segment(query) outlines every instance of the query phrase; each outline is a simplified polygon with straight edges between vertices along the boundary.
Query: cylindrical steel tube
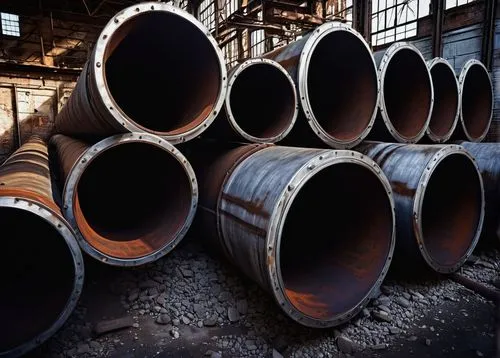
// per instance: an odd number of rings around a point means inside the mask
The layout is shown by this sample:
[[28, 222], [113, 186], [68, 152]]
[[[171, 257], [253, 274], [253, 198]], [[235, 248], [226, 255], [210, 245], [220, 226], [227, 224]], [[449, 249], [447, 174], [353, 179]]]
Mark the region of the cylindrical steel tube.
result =
[[434, 94], [431, 75], [424, 58], [417, 48], [411, 44], [404, 42], [396, 42], [387, 49], [374, 53], [375, 60], [378, 65], [380, 88], [379, 114], [369, 138], [377, 140], [386, 140], [404, 143], [416, 143], [424, 136], [430, 120], [434, 101]]
[[464, 147], [475, 159], [483, 178], [485, 194], [485, 218], [483, 228], [483, 241], [493, 241], [498, 244], [500, 237], [500, 143], [475, 143], [462, 141], [458, 143]]
[[40, 138], [33, 136], [13, 154], [9, 158], [0, 168], [0, 226], [3, 232], [2, 249], [3, 254], [0, 263], [0, 280], [1, 284], [0, 305], [0, 313], [3, 329], [0, 329], [0, 357], [17, 357], [23, 355], [48, 339], [64, 324], [76, 306], [83, 285], [84, 273], [83, 259], [72, 229], [62, 216], [52, 198], [50, 171], [46, 144]]
[[91, 146], [62, 135], [53, 136], [51, 140], [51, 148], [56, 152], [64, 179], [63, 200], [63, 213], [67, 219], [77, 232], [77, 238], [82, 249], [91, 256], [107, 264], [119, 266], [136, 266], [153, 261], [167, 254], [182, 240], [190, 226], [196, 210], [198, 198], [197, 183], [194, 172], [184, 156], [168, 142], [154, 135], [137, 133], [131, 133], [109, 137]]
[[283, 67], [273, 60], [261, 58], [252, 58], [232, 68], [229, 72], [229, 76], [227, 92], [223, 110], [219, 114], [212, 126], [204, 133], [204, 137], [219, 138], [233, 140], [242, 140], [257, 143], [272, 143], [282, 140], [290, 131], [295, 123], [298, 111], [298, 103], [295, 86], [291, 77]]
[[56, 132], [77, 137], [104, 137], [118, 133], [135, 132], [148, 132], [158, 135], [172, 143], [181, 143], [200, 135], [212, 122], [222, 107], [226, 92], [227, 74], [221, 50], [205, 26], [185, 11], [163, 2], [145, 2], [128, 7], [116, 14], [103, 29], [95, 45], [91, 56], [80, 76], [75, 89], [68, 101], [56, 118]]
[[365, 142], [356, 149], [374, 159], [379, 164], [391, 183], [396, 207], [397, 242], [395, 256], [395, 261], [404, 266], [405, 270], [417, 272], [423, 267], [429, 267], [440, 273], [448, 273], [457, 270], [471, 254], [479, 238], [484, 216], [484, 198], [483, 181], [473, 157], [462, 147], [455, 145], [413, 145]]
[[[227, 257], [246, 274], [271, 293], [276, 301], [287, 315], [303, 325], [313, 327], [330, 327], [349, 320], [368, 302], [373, 291], [378, 289], [389, 267], [395, 242], [394, 207], [390, 185], [378, 166], [371, 160], [357, 152], [284, 147], [260, 144], [243, 146], [215, 156], [209, 152], [192, 151], [197, 160], [192, 161], [200, 181], [200, 205], [198, 217], [206, 235], [210, 233]], [[328, 211], [321, 204], [327, 202]]]
[[431, 74], [434, 94], [434, 100], [431, 118], [426, 132], [428, 137], [432, 142], [439, 143], [443, 143], [450, 139], [456, 127], [458, 121], [460, 104], [459, 97], [458, 81], [457, 81], [454, 69], [445, 58], [437, 57], [427, 62]]
[[296, 123], [288, 138], [287, 143], [298, 144], [310, 143], [318, 138], [329, 146], [336, 148], [349, 148], [361, 142], [370, 132], [376, 115], [379, 91], [376, 66], [369, 47], [361, 35], [350, 27], [339, 22], [330, 22], [320, 26], [299, 40], [264, 55], [264, 57], [273, 59], [281, 64], [290, 74], [295, 82], [302, 110]]
[[457, 126], [454, 138], [459, 139], [464, 139], [473, 142], [481, 142], [487, 134], [491, 124], [493, 111], [493, 87], [490, 75], [484, 65], [480, 61], [472, 59], [466, 62], [462, 68], [459, 78], [459, 91], [461, 107], [460, 108], [460, 124]]

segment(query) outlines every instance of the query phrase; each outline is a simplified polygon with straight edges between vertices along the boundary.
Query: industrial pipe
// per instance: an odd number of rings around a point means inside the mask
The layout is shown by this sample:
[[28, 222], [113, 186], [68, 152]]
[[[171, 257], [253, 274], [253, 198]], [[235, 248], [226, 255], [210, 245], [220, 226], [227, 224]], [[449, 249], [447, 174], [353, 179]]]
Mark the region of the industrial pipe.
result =
[[204, 135], [208, 137], [235, 140], [241, 140], [258, 143], [272, 143], [282, 140], [290, 131], [295, 123], [298, 111], [298, 103], [295, 86], [291, 77], [283, 67], [273, 60], [260, 58], [252, 58], [232, 68], [229, 72], [228, 87], [224, 107], [220, 112], [214, 123]]
[[449, 273], [455, 271], [463, 264], [473, 251], [479, 238], [484, 216], [484, 197], [483, 182], [478, 168], [473, 158], [463, 147], [456, 145], [413, 145], [367, 142], [360, 145], [357, 149], [377, 162], [391, 183], [396, 207], [397, 242], [395, 256], [395, 262], [404, 266], [405, 270], [419, 272], [421, 267], [426, 267], [440, 273]]
[[500, 143], [475, 143], [462, 141], [458, 143], [466, 149], [475, 159], [481, 173], [484, 185], [485, 195], [485, 218], [483, 228], [483, 241], [493, 241], [498, 244], [500, 237]]
[[493, 88], [490, 76], [485, 66], [480, 61], [472, 59], [466, 62], [460, 73], [459, 80], [459, 92], [461, 101], [460, 116], [460, 123], [457, 127], [456, 133], [454, 137], [457, 139], [464, 139], [473, 142], [481, 142], [487, 134], [491, 124], [493, 109]]
[[302, 110], [296, 124], [288, 137], [291, 144], [311, 145], [315, 141], [336, 148], [350, 148], [362, 141], [371, 130], [376, 114], [379, 91], [376, 66], [369, 47], [361, 35], [349, 26], [339, 22], [329, 22], [318, 27], [298, 40], [264, 55], [280, 63], [291, 75], [296, 85]]
[[450, 139], [456, 127], [458, 121], [460, 104], [459, 99], [459, 95], [458, 82], [453, 68], [448, 61], [441, 57], [437, 57], [427, 62], [431, 74], [434, 94], [434, 102], [430, 121], [426, 132], [428, 137], [432, 142], [439, 143], [443, 143]]
[[381, 92], [379, 104], [379, 114], [370, 137], [375, 140], [394, 141], [405, 143], [416, 143], [424, 136], [430, 120], [434, 101], [434, 93], [431, 75], [423, 56], [417, 48], [411, 44], [404, 42], [397, 42], [385, 50], [378, 51], [373, 54], [378, 67]]
[[167, 254], [182, 240], [191, 224], [196, 210], [198, 198], [197, 182], [191, 166], [183, 155], [168, 142], [154, 135], [137, 133], [131, 133], [109, 137], [91, 146], [77, 140], [61, 135], [52, 136], [51, 149], [56, 153], [64, 182], [63, 196], [63, 213], [69, 222], [77, 231], [77, 238], [82, 249], [96, 259], [108, 264], [118, 266], [136, 266], [151, 262]]
[[[378, 166], [368, 158], [356, 152], [284, 147], [260, 144], [243, 146], [225, 152], [193, 151], [191, 159], [200, 181], [200, 204], [198, 218], [205, 236], [212, 235], [210, 245], [215, 242], [233, 263], [270, 293], [286, 314], [297, 322], [310, 327], [331, 327], [349, 320], [364, 306], [379, 287], [389, 267], [395, 242], [394, 208], [390, 185]], [[327, 210], [319, 202], [328, 203]]]
[[82, 138], [104, 137], [119, 133], [134, 132], [146, 132], [155, 134], [175, 144], [189, 140], [200, 135], [212, 122], [222, 107], [226, 92], [227, 74], [221, 50], [205, 26], [185, 11], [163, 2], [144, 2], [129, 7], [116, 14], [104, 28], [98, 38], [91, 56], [84, 68], [71, 97], [56, 118], [56, 132]]
[[51, 182], [46, 144], [39, 137], [33, 136], [3, 163], [0, 169], [0, 225], [3, 234], [2, 247], [2, 258], [0, 262], [0, 280], [1, 284], [0, 305], [0, 314], [3, 328], [0, 337], [0, 357], [19, 357], [46, 341], [64, 324], [76, 306], [83, 285], [84, 273], [83, 259], [72, 229], [63, 218], [52, 198]]

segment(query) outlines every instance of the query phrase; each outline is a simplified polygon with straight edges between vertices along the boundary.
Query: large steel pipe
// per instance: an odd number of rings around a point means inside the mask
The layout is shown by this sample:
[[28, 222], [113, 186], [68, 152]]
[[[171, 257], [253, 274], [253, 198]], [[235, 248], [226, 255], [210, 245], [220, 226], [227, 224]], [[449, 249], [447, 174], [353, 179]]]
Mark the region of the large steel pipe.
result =
[[123, 266], [136, 266], [153, 261], [167, 254], [181, 241], [191, 224], [195, 213], [198, 199], [197, 181], [190, 165], [182, 154], [169, 143], [154, 135], [133, 133], [109, 137], [92, 146], [65, 136], [57, 135], [52, 138], [51, 145], [58, 158], [64, 184], [63, 195], [63, 214], [77, 231], [77, 238], [82, 249], [91, 256], [110, 265]]
[[379, 114], [370, 137], [377, 140], [386, 140], [404, 143], [416, 143], [424, 136], [430, 120], [433, 107], [434, 95], [432, 80], [430, 72], [422, 55], [416, 47], [406, 42], [396, 42], [387, 49], [379, 51], [374, 54], [378, 67], [381, 91], [379, 105]]
[[430, 121], [426, 132], [428, 137], [432, 142], [439, 143], [443, 143], [450, 139], [456, 127], [458, 121], [460, 104], [459, 99], [459, 93], [458, 82], [453, 68], [448, 61], [440, 57], [436, 57], [428, 62], [428, 66], [431, 74], [434, 94], [434, 102]]
[[[386, 274], [391, 260], [395, 241], [394, 208], [390, 185], [378, 166], [371, 159], [352, 151], [339, 151], [258, 145], [247, 145], [216, 154], [208, 152], [194, 152], [192, 161], [200, 181], [200, 207], [198, 216], [205, 235], [212, 234], [212, 238], [232, 262], [269, 292], [287, 315], [303, 325], [313, 327], [330, 327], [349, 320], [368, 302], [373, 291], [377, 290]], [[328, 203], [326, 211], [321, 202]]]
[[413, 271], [418, 273], [421, 267], [427, 267], [441, 273], [448, 273], [457, 270], [471, 254], [478, 240], [481, 231], [484, 215], [484, 197], [483, 182], [477, 166], [473, 158], [464, 148], [457, 145], [413, 145], [367, 142], [360, 145], [357, 149], [369, 156], [379, 164], [391, 183], [396, 207], [397, 242], [395, 256], [397, 263], [402, 264], [406, 271]]
[[39, 137], [32, 137], [0, 166], [0, 225], [3, 234], [2, 247], [2, 258], [0, 262], [0, 281], [1, 285], [0, 304], [0, 315], [2, 322], [0, 337], [0, 357], [17, 357], [23, 355], [48, 339], [59, 329], [68, 318], [76, 305], [83, 285], [84, 273], [83, 259], [72, 229], [63, 218], [52, 198], [51, 182], [46, 144]]
[[269, 53], [264, 56], [275, 60], [287, 69], [296, 84], [302, 110], [296, 124], [289, 136], [289, 143], [296, 144], [312, 143], [318, 138], [329, 146], [336, 148], [349, 148], [362, 141], [371, 130], [376, 114], [379, 91], [376, 66], [369, 47], [361, 35], [347, 25], [337, 22], [330, 22], [320, 26], [297, 41]]
[[493, 111], [493, 87], [490, 76], [485, 66], [480, 61], [472, 59], [466, 62], [460, 73], [459, 80], [459, 90], [461, 102], [460, 115], [460, 124], [457, 126], [455, 139], [464, 139], [473, 142], [479, 142], [483, 140], [487, 134], [491, 124]]
[[459, 143], [474, 157], [481, 172], [484, 184], [485, 196], [485, 217], [483, 229], [483, 240], [498, 243], [500, 239], [500, 143], [476, 143], [463, 141]]
[[201, 134], [211, 123], [222, 107], [226, 91], [227, 75], [222, 54], [216, 42], [205, 27], [191, 15], [180, 9], [162, 2], [145, 2], [128, 7], [114, 16], [104, 28], [68, 102], [56, 118], [56, 132], [77, 137], [102, 137], [125, 132], [148, 132], [160, 136], [174, 144], [189, 140]]
[[298, 111], [298, 103], [295, 86], [291, 77], [283, 67], [273, 60], [261, 58], [254, 58], [246, 61], [232, 68], [229, 72], [228, 87], [224, 107], [220, 112], [214, 123], [205, 134], [206, 137], [220, 138], [232, 140], [242, 140], [257, 143], [272, 143], [282, 140], [290, 131], [295, 123]]

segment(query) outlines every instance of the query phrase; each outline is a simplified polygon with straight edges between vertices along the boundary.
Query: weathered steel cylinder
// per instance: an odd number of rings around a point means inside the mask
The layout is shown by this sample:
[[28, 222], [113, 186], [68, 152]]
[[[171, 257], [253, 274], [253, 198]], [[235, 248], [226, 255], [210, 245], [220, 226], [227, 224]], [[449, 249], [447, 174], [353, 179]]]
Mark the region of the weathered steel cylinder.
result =
[[283, 67], [273, 60], [261, 58], [252, 58], [232, 68], [229, 72], [228, 86], [223, 109], [207, 132], [204, 133], [204, 137], [244, 141], [259, 143], [272, 143], [282, 140], [291, 130], [296, 120], [298, 111], [298, 101], [295, 86], [291, 77]]
[[493, 111], [493, 87], [490, 76], [485, 66], [480, 61], [472, 59], [466, 62], [462, 68], [459, 77], [459, 91], [461, 107], [460, 108], [460, 120], [455, 132], [454, 138], [476, 142], [481, 142], [487, 134], [491, 124]]
[[[192, 161], [200, 181], [200, 208], [197, 216], [205, 235], [212, 234], [210, 245], [218, 245], [231, 261], [272, 295], [278, 304], [289, 317], [306, 326], [315, 327], [331, 327], [349, 320], [367, 303], [373, 292], [378, 289], [389, 267], [395, 242], [394, 207], [389, 183], [375, 162], [357, 152], [285, 147], [259, 144], [243, 146], [217, 153], [194, 151]], [[322, 201], [329, 203], [328, 210], [318, 203]]]
[[431, 75], [424, 58], [416, 47], [406, 42], [397, 42], [385, 50], [378, 51], [373, 55], [378, 66], [380, 85], [380, 95], [378, 116], [373, 129], [369, 138], [377, 140], [394, 141], [405, 143], [416, 143], [424, 136], [430, 120], [434, 101], [434, 93]]
[[445, 58], [437, 57], [427, 62], [431, 74], [434, 94], [434, 102], [430, 121], [426, 132], [427, 136], [432, 142], [439, 143], [443, 143], [450, 139], [457, 125], [460, 105], [458, 83], [454, 69]]
[[129, 7], [116, 14], [103, 29], [96, 43], [93, 51], [79, 78], [75, 89], [68, 101], [56, 118], [56, 132], [80, 138], [106, 137], [117, 133], [136, 132], [147, 132], [158, 135], [172, 143], [181, 143], [200, 135], [212, 122], [223, 105], [227, 82], [227, 74], [221, 50], [204, 25], [183, 10], [162, 2], [144, 2]]
[[463, 264], [473, 251], [479, 238], [484, 216], [484, 197], [483, 182], [478, 168], [473, 158], [463, 147], [456, 145], [413, 145], [365, 142], [357, 148], [378, 163], [391, 183], [396, 207], [396, 215], [397, 241], [395, 255], [396, 264], [401, 264], [406, 271], [418, 272], [424, 266], [441, 273], [449, 273], [455, 271]]
[[154, 135], [137, 133], [130, 133], [109, 137], [91, 146], [77, 140], [61, 135], [53, 136], [50, 144], [58, 159], [62, 179], [64, 187], [62, 195], [64, 215], [76, 231], [79, 244], [84, 251], [96, 259], [108, 264], [118, 266], [136, 266], [151, 262], [169, 253], [184, 237], [192, 222], [197, 207], [198, 195], [197, 183], [194, 172], [184, 156], [168, 142]]
[[280, 63], [290, 74], [296, 84], [301, 110], [297, 121], [286, 142], [295, 145], [313, 144], [317, 142], [336, 148], [349, 148], [361, 142], [370, 132], [376, 115], [379, 92], [379, 86], [376, 67], [370, 48], [361, 35], [350, 27], [340, 22], [329, 22], [318, 27], [298, 40], [264, 55]]
[[64, 324], [76, 306], [83, 285], [84, 273], [83, 259], [72, 229], [62, 216], [52, 198], [50, 171], [46, 144], [38, 137], [33, 136], [3, 163], [0, 169], [0, 224], [3, 233], [2, 248], [3, 255], [0, 261], [0, 280], [1, 284], [0, 305], [0, 315], [4, 329], [0, 335], [0, 357], [17, 357], [23, 355], [48, 339]]
[[485, 218], [483, 228], [483, 241], [487, 241], [498, 243], [500, 239], [500, 143], [476, 143], [463, 141], [459, 142], [475, 159], [483, 178], [485, 194]]

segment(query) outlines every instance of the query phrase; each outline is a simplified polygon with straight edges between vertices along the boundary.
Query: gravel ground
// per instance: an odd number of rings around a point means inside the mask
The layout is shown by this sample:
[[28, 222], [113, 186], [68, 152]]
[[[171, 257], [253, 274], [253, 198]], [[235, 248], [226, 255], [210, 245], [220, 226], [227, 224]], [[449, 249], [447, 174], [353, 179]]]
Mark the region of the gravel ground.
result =
[[[212, 258], [192, 239], [185, 239], [184, 243], [168, 256], [144, 267], [133, 269], [117, 269], [90, 262], [87, 266], [86, 289], [79, 305], [70, 319], [56, 336], [33, 353], [33, 357], [111, 357], [119, 351], [136, 352], [149, 344], [158, 350], [151, 357], [172, 346], [187, 346], [192, 356], [223, 357], [332, 357], [353, 355], [362, 351], [382, 351], [388, 349], [395, 340], [403, 337], [410, 343], [420, 338], [410, 334], [415, 327], [421, 328], [417, 323], [429, 309], [447, 302], [466, 302], [472, 291], [448, 279], [405, 282], [391, 278], [387, 279], [376, 298], [350, 323], [333, 329], [319, 330], [305, 328], [288, 319], [273, 302], [270, 296], [224, 261]], [[486, 254], [478, 254], [470, 259], [461, 270], [464, 275], [489, 285], [498, 277], [500, 257], [498, 250], [491, 250]], [[133, 326], [124, 330], [96, 336], [93, 331], [94, 324], [101, 319], [115, 318], [126, 315], [133, 319]], [[91, 287], [95, 284], [106, 288], [103, 295], [96, 294]], [[486, 305], [490, 303], [474, 293], [475, 298]], [[422, 327], [432, 332], [434, 327], [429, 325]], [[147, 355], [132, 352], [130, 357]], [[444, 317], [438, 324], [447, 324]]]

